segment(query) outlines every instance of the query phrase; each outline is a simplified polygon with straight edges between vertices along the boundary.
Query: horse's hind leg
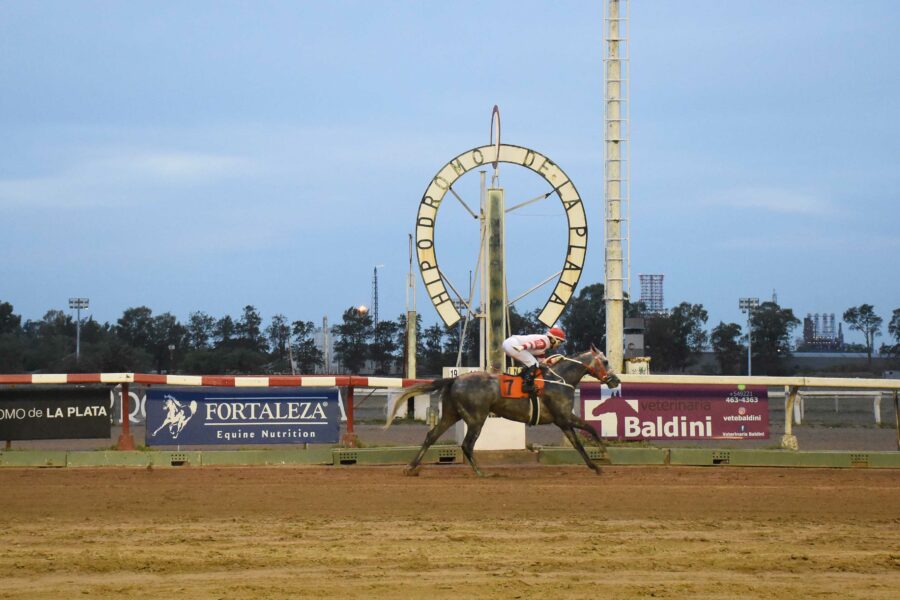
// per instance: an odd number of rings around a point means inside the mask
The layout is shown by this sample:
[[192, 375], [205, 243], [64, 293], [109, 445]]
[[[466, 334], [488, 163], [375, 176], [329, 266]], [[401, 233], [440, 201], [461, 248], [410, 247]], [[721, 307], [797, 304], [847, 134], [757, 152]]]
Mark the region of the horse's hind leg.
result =
[[477, 475], [481, 477], [485, 476], [478, 466], [474, 458], [474, 447], [485, 421], [480, 422], [467, 422], [467, 433], [461, 446], [464, 456]]
[[449, 427], [456, 423], [460, 418], [457, 412], [453, 407], [448, 407], [446, 402], [442, 407], [442, 416], [440, 420], [427, 434], [423, 444], [416, 456], [405, 468], [405, 474], [413, 476], [418, 475], [421, 461], [429, 447], [434, 444]]
[[598, 475], [601, 474], [601, 468], [592, 461], [582, 443], [575, 432], [572, 426], [565, 426], [561, 428], [567, 438], [574, 448], [579, 452], [587, 466], [595, 471]]

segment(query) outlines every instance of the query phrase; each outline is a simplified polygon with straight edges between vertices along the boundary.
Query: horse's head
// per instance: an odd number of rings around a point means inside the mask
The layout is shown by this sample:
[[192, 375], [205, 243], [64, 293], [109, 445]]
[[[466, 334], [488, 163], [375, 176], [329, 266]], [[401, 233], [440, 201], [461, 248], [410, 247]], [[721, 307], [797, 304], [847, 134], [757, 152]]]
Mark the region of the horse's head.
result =
[[613, 388], [619, 386], [619, 379], [614, 373], [610, 372], [607, 358], [603, 353], [592, 344], [586, 367], [588, 373], [603, 383], [607, 384], [608, 387]]

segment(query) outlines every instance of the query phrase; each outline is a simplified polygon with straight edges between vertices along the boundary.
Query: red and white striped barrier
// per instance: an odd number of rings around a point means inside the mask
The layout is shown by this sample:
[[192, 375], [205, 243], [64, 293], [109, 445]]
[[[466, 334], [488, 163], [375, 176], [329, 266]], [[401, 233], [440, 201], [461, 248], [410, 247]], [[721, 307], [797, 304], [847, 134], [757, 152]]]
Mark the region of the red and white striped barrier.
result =
[[130, 383], [152, 385], [239, 387], [351, 387], [402, 388], [431, 380], [382, 377], [354, 376], [320, 376], [314, 375], [292, 376], [283, 375], [265, 376], [180, 375], [163, 375], [132, 373], [113, 373], [73, 374], [40, 374], [0, 375], [0, 385], [83, 384], [113, 384]]

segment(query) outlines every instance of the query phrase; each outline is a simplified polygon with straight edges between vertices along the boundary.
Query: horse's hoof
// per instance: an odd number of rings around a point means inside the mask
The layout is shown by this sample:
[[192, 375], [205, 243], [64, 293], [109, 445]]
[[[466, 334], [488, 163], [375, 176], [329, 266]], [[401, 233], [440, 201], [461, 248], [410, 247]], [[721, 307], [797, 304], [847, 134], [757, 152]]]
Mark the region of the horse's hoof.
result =
[[601, 468], [600, 467], [596, 467], [594, 468], [595, 474], [599, 476], [603, 474], [603, 472]]
[[404, 470], [404, 474], [407, 476], [418, 476], [419, 474], [420, 469], [417, 465], [417, 467], [413, 467], [407, 466]]

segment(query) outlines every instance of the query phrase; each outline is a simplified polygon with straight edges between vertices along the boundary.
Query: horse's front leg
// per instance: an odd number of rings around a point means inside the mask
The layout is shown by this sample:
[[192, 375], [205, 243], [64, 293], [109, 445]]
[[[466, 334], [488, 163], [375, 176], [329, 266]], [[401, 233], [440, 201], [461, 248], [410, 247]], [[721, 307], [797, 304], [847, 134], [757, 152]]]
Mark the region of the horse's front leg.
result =
[[600, 437], [595, 428], [590, 425], [582, 418], [576, 415], [570, 414], [569, 421], [572, 427], [576, 428], [585, 432], [600, 446], [604, 454], [608, 456], [607, 448], [602, 438]]
[[592, 461], [578, 436], [577, 435], [571, 425], [560, 426], [560, 427], [569, 441], [582, 457], [587, 466], [595, 471], [599, 475], [602, 473], [601, 468]]

